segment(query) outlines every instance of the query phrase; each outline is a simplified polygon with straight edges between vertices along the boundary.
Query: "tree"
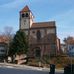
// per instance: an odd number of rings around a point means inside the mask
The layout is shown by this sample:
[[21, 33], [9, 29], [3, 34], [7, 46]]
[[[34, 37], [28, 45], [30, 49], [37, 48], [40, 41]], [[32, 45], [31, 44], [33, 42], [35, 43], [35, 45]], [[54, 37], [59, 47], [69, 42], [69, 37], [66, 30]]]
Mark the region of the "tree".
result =
[[14, 36], [13, 31], [13, 27], [7, 26], [3, 29], [5, 30], [1, 33], [0, 37], [4, 40], [2, 41], [7, 44], [7, 47], [6, 50], [7, 48], [6, 53], [6, 58], [7, 58], [9, 50], [10, 44]]
[[14, 37], [12, 43], [11, 41], [10, 46], [9, 55], [11, 55], [22, 54], [26, 54], [28, 50], [28, 39], [26, 35], [23, 31], [19, 30], [20, 31], [17, 31]]

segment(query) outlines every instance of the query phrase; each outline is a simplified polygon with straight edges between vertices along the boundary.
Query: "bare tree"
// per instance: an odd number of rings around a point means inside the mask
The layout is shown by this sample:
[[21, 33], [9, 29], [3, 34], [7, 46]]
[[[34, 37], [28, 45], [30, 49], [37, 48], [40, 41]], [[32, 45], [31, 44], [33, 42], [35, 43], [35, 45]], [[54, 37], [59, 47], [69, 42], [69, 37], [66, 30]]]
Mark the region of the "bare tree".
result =
[[7, 25], [4, 29], [4, 36], [7, 37], [8, 41], [8, 43], [12, 40], [13, 36], [13, 28], [8, 26]]
[[3, 31], [2, 36], [6, 38], [6, 41], [5, 41], [7, 44], [8, 45], [7, 54], [8, 56], [8, 53], [11, 41], [13, 40], [14, 33], [13, 32], [13, 28], [9, 26], [6, 26], [4, 29], [4, 33]]

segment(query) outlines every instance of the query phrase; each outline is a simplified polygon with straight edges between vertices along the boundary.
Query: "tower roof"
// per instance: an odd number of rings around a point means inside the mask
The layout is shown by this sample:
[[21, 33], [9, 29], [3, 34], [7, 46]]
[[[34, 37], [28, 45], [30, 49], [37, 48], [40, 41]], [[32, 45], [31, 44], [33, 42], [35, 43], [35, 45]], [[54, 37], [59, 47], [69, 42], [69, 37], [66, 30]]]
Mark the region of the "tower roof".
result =
[[30, 11], [29, 7], [27, 5], [20, 11], [21, 13], [24, 12]]

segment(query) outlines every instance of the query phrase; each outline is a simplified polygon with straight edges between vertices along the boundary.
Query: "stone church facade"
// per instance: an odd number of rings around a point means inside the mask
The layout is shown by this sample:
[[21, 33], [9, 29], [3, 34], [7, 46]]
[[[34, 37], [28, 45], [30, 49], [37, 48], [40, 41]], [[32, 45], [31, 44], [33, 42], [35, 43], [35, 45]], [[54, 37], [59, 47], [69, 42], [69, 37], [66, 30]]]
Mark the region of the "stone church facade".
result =
[[45, 55], [51, 56], [55, 56], [56, 54], [57, 45], [56, 47], [57, 44], [56, 39], [57, 39], [56, 32], [56, 28], [55, 21], [43, 22], [35, 22], [33, 21], [34, 17], [31, 11], [28, 6], [25, 6], [20, 12], [20, 27], [19, 25], [20, 30], [24, 31], [26, 34], [27, 36], [28, 34], [29, 42], [29, 48], [30, 46], [29, 52], [29, 56], [32, 57], [43, 57]]

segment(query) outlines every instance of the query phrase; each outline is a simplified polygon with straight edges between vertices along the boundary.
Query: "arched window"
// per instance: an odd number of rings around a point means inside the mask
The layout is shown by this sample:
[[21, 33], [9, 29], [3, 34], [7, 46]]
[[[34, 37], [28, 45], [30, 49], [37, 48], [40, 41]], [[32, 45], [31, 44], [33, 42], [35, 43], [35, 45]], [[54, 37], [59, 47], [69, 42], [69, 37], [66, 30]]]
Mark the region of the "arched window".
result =
[[27, 12], [25, 16], [28, 17], [29, 16]]
[[37, 30], [37, 35], [36, 33], [37, 37], [37, 40], [40, 40], [41, 38], [41, 34], [40, 30]]
[[22, 14], [22, 18], [26, 17], [25, 16], [25, 14]]
[[22, 18], [27, 17], [30, 15], [27, 13], [24, 14], [23, 12], [22, 17]]

